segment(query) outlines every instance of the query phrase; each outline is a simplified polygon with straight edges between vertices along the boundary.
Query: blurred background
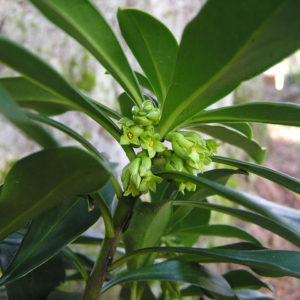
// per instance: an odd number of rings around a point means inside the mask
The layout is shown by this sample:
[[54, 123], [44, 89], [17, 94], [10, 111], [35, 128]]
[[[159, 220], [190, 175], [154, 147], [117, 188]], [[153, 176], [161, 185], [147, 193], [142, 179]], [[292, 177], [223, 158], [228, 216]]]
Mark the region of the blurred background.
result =
[[[102, 103], [114, 109], [119, 110], [116, 99], [121, 92], [120, 88], [97, 62], [77, 43], [43, 17], [27, 0], [0, 0], [0, 32], [23, 45], [39, 55], [58, 70], [74, 85], [85, 93]], [[244, 83], [236, 90], [217, 105], [237, 104], [254, 101], [291, 102], [300, 104], [300, 51], [290, 57], [261, 75]], [[116, 16], [117, 7], [134, 7], [146, 11], [159, 19], [169, 27], [179, 42], [184, 26], [193, 18], [205, 0], [113, 0], [107, 1], [95, 0], [94, 2], [117, 33], [130, 59], [131, 64], [134, 69], [140, 69], [120, 36]], [[253, 125], [254, 137], [268, 149], [265, 165], [300, 179], [300, 128], [276, 125], [260, 125]], [[126, 158], [118, 144], [95, 123], [80, 113], [70, 112], [54, 118], [65, 123], [91, 141], [101, 152], [106, 152], [111, 161], [119, 162], [118, 173], [127, 162]], [[2, 182], [8, 170], [15, 160], [32, 152], [38, 150], [37, 146], [20, 133], [0, 115], [0, 178]], [[300, 199], [298, 195], [264, 179], [252, 176], [246, 177], [236, 176], [228, 182], [231, 187], [254, 193], [282, 204], [300, 209]], [[299, 299], [300, 281], [290, 278], [269, 279], [276, 289], [274, 295], [276, 299], [287, 299], [294, 300]], [[249, 226], [233, 219], [238, 226], [243, 226], [257, 237], [266, 246], [270, 248], [295, 250], [295, 246], [253, 225]], [[244, 160], [249, 159], [244, 152], [236, 148], [225, 146], [222, 150], [228, 155]], [[71, 140], [63, 134], [53, 129], [52, 133], [62, 144], [67, 145], [74, 144]], [[221, 240], [208, 240], [207, 238], [199, 241], [200, 246], [213, 246], [226, 242]], [[0, 63], [0, 77], [13, 76], [18, 75], [14, 72]], [[217, 214], [212, 217], [215, 223], [221, 222], [229, 223], [233, 221]], [[224, 203], [225, 199], [215, 198], [214, 201], [220, 201]], [[234, 267], [226, 265], [226, 269]]]

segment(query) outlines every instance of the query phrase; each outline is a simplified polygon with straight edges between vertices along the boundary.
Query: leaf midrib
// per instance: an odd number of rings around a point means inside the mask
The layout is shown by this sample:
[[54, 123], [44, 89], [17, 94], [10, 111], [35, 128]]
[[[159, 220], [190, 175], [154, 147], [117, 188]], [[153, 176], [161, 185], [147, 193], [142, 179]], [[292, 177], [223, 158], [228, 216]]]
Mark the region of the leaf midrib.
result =
[[[123, 74], [120, 70], [105, 54], [101, 46], [94, 43], [92, 38], [84, 31], [81, 30], [80, 27], [76, 26], [76, 23], [72, 22], [72, 19], [70, 19], [68, 14], [66, 14], [62, 11], [56, 8], [55, 4], [51, 5], [51, 3], [45, 2], [43, 2], [44, 5], [49, 7], [51, 9], [58, 15], [62, 17], [65, 23], [70, 24], [72, 28], [76, 30], [80, 37], [87, 41], [90, 46], [98, 55], [104, 59], [106, 64], [114, 66], [114, 70], [123, 83], [128, 89], [132, 94], [132, 95], [136, 101], [140, 104], [141, 104], [142, 99], [143, 99], [141, 95], [137, 95], [136, 91], [135, 90], [131, 88], [131, 83], [127, 81], [127, 76], [123, 76]], [[139, 86], [137, 82], [136, 81], [136, 86], [139, 90]], [[122, 55], [124, 56], [126, 61], [127, 61], [125, 54]], [[127, 63], [130, 71], [130, 67], [128, 62]], [[103, 54], [100, 53], [98, 49], [100, 49], [100, 50]], [[133, 79], [135, 78], [133, 74]]]
[[58, 191], [61, 187], [74, 179], [79, 175], [81, 174], [81, 171], [80, 170], [76, 170], [74, 174], [68, 177], [67, 178], [67, 179], [61, 181], [56, 187], [41, 198], [41, 200], [32, 205], [30, 208], [19, 215], [10, 223], [3, 228], [5, 229], [0, 230], [0, 234], [6, 231], [4, 230], [9, 227], [14, 225], [17, 222], [25, 215], [29, 214], [37, 208], [40, 204], [44, 202], [50, 197]]
[[[13, 270], [16, 270], [19, 266], [23, 264], [24, 260], [25, 261], [34, 253], [36, 249], [40, 247], [40, 246], [47, 238], [55, 228], [64, 218], [69, 212], [78, 202], [79, 201], [78, 198], [76, 202], [76, 199], [71, 206], [67, 208], [67, 209], [63, 215], [57, 220], [57, 222], [52, 225], [49, 229], [43, 236], [43, 238], [38, 241], [35, 245], [28, 253], [22, 260], [20, 260], [18, 264], [14, 266]], [[4, 276], [6, 276], [9, 274], [11, 274], [11, 270], [9, 273], [5, 272]], [[43, 263], [46, 259], [44, 259], [44, 260], [40, 262], [40, 264], [35, 267], [37, 267]], [[53, 253], [52, 257], [57, 253]], [[17, 255], [16, 253], [16, 259], [17, 257], [18, 253]], [[23, 237], [26, 238], [26, 237], [27, 236]]]
[[148, 51], [150, 58], [151, 56], [151, 61], [155, 71], [160, 85], [160, 89], [161, 97], [162, 97], [161, 102], [165, 98], [165, 94], [166, 90], [164, 87], [163, 81], [156, 62], [153, 55], [152, 54], [151, 48], [150, 48], [148, 43], [139, 27], [137, 23], [134, 14], [132, 18], [136, 26], [138, 32], [139, 32], [142, 39]]
[[190, 103], [202, 93], [213, 85], [213, 83], [217, 81], [230, 67], [240, 56], [246, 48], [251, 42], [251, 41], [266, 25], [287, 3], [289, 1], [285, 1], [275, 9], [265, 21], [255, 30], [253, 32], [243, 45], [235, 52], [230, 60], [210, 79], [197, 90], [194, 92], [186, 99], [181, 101], [175, 110], [174, 109], [165, 122], [163, 127], [159, 128], [159, 133], [164, 137], [167, 131], [170, 127], [168, 124], [174, 125], [174, 121], [186, 107], [190, 105]]

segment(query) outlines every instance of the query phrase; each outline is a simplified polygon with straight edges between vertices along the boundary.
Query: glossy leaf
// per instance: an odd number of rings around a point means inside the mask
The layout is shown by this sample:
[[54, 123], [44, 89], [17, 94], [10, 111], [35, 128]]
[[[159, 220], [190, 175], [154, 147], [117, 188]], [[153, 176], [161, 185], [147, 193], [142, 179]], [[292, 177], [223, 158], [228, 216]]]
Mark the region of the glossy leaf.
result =
[[268, 0], [264, 1], [256, 0], [232, 1], [228, 3], [227, 1], [212, 0], [207, 2], [196, 16], [185, 28], [180, 45], [173, 80], [164, 104], [161, 122], [159, 130], [162, 136], [211, 104], [219, 100], [229, 93], [243, 81], [249, 79], [267, 69], [295, 51], [300, 47], [300, 4], [298, 0]]
[[251, 163], [230, 158], [218, 156], [213, 156], [212, 159], [215, 162], [219, 163], [233, 166], [242, 169], [260, 176], [277, 183], [299, 194], [300, 194], [300, 180], [278, 171], [262, 166]]
[[63, 113], [70, 110], [74, 110], [75, 108], [71, 106], [68, 102], [63, 99], [58, 97], [25, 78], [23, 77], [10, 77], [6, 78], [0, 78], [0, 86], [6, 89], [15, 101], [22, 107], [33, 109], [43, 114], [50, 115], [55, 115]]
[[108, 179], [109, 173], [106, 168], [96, 159], [85, 151], [72, 147], [66, 147], [41, 151], [33, 154], [22, 159], [15, 164], [8, 174], [5, 181], [4, 187], [0, 196], [0, 240], [1, 240], [41, 213], [76, 195], [90, 193], [102, 187]]
[[243, 134], [250, 139], [252, 139], [253, 135], [251, 126], [247, 123], [235, 122], [237, 123], [227, 122], [228, 123], [224, 122], [226, 123], [221, 123], [221, 124], [234, 129], [238, 131]]
[[247, 153], [258, 163], [263, 163], [266, 153], [266, 149], [257, 142], [246, 137], [242, 134], [238, 132], [227, 127], [216, 125], [204, 125], [198, 124], [200, 125], [193, 125], [191, 129], [202, 132], [215, 138], [235, 146], [241, 148]]
[[160, 103], [162, 104], [165, 98], [171, 81], [176, 59], [178, 49], [178, 45], [176, 40], [166, 26], [152, 16], [142, 11], [134, 9], [119, 9], [117, 15], [122, 35], [144, 72], [151, 84]]
[[147, 77], [142, 74], [142, 73], [135, 71], [135, 74], [137, 78], [140, 85], [144, 88], [148, 90], [154, 94], [154, 92], [153, 88], [150, 83]]
[[255, 250], [253, 249], [248, 250], [244, 249], [232, 249], [232, 244], [230, 247], [202, 248], [176, 247], [151, 247], [137, 250], [130, 254], [121, 258], [114, 263], [112, 267], [115, 268], [123, 263], [146, 253], [165, 253], [169, 254], [174, 253], [182, 254], [175, 257], [176, 259], [182, 261], [188, 261], [204, 263], [222, 262], [240, 264], [250, 267], [256, 273], [263, 276], [273, 277], [290, 276], [300, 278], [300, 255], [299, 251], [276, 250], [262, 249]]
[[173, 205], [196, 207], [221, 212], [233, 216], [242, 220], [256, 224], [272, 232], [297, 245], [300, 243], [300, 239], [299, 236], [289, 229], [281, 224], [269, 218], [253, 212], [245, 210], [214, 204], [204, 202], [194, 201], [173, 201]]
[[295, 126], [300, 126], [299, 113], [300, 115], [300, 105], [291, 103], [279, 103], [257, 102], [251, 102], [253, 103], [248, 103], [231, 106], [210, 110], [204, 111], [198, 114], [187, 122], [188, 124], [199, 123], [231, 122], [251, 122], [262, 123], [277, 124]]
[[[141, 202], [136, 206], [131, 220], [128, 228], [125, 233], [123, 238], [127, 254], [137, 249], [157, 245], [161, 237], [164, 233], [170, 220], [172, 210], [172, 206], [170, 202], [160, 203], [153, 203]], [[132, 261], [129, 265], [129, 269], [135, 269], [142, 266], [147, 263], [147, 259], [151, 259], [147, 256], [144, 257], [140, 257], [136, 260]]]
[[[34, 110], [42, 114], [47, 115], [55, 115], [63, 113], [70, 110], [77, 110], [77, 108], [73, 106], [65, 99], [57, 96], [31, 81], [23, 77], [8, 77], [4, 78], [0, 78], [0, 86], [4, 87], [14, 99], [21, 107], [29, 108]], [[90, 98], [87, 99], [92, 102], [102, 111], [108, 115], [108, 116], [118, 120], [121, 118], [121, 115], [104, 105]]]
[[86, 113], [105, 128], [114, 138], [118, 140], [120, 136], [120, 130], [115, 123], [110, 120], [95, 104], [90, 101], [77, 90], [73, 87], [55, 70], [47, 63], [20, 45], [17, 44], [5, 37], [0, 35], [0, 61], [19, 72], [32, 81], [48, 91], [61, 98], [68, 102], [69, 104]]
[[264, 294], [257, 291], [250, 290], [246, 290], [246, 289], [244, 290], [240, 290], [236, 291], [236, 295], [240, 298], [238, 299], [249, 300], [275, 300], [275, 298], [271, 297], [268, 296]]
[[110, 288], [117, 284], [134, 281], [147, 281], [151, 280], [170, 281], [177, 281], [187, 283], [192, 283], [216, 294], [219, 295], [230, 298], [234, 298], [233, 292], [227, 282], [220, 276], [212, 273], [202, 266], [196, 264], [177, 261], [168, 261], [156, 264], [121, 274], [104, 286], [102, 292], [104, 292]]
[[79, 143], [90, 152], [94, 154], [100, 158], [102, 160], [101, 155], [95, 147], [89, 142], [79, 134], [70, 128], [63, 124], [59, 122], [45, 116], [40, 115], [29, 112], [26, 112], [27, 116], [31, 119], [51, 126], [63, 132], [75, 140]]
[[250, 272], [246, 270], [241, 269], [239, 270], [233, 270], [223, 274], [223, 276], [233, 289], [259, 289], [264, 287], [270, 290], [270, 291], [274, 291], [270, 284], [264, 282]]
[[[7, 292], [9, 299], [14, 300], [35, 300], [46, 299], [47, 295], [57, 286], [65, 279], [65, 272], [63, 264], [60, 256], [56, 256], [49, 261], [45, 264], [41, 266], [34, 271], [24, 277], [6, 285]], [[16, 251], [18, 247], [16, 245], [12, 246], [8, 246], [0, 245], [0, 261], [2, 270], [5, 271], [8, 264], [11, 259]]]
[[14, 125], [29, 137], [45, 148], [54, 147], [58, 146], [57, 142], [52, 138], [50, 134], [41, 127], [29, 119], [11, 97], [4, 89], [0, 87], [0, 112]]
[[85, 231], [97, 221], [100, 216], [98, 208], [88, 212], [88, 205], [87, 200], [80, 198], [76, 199], [72, 198], [62, 202], [62, 203], [41, 215], [32, 221], [19, 249], [13, 260], [3, 275], [4, 280], [8, 282], [16, 279], [31, 271], [55, 255], [69, 243]]
[[[254, 243], [260, 245], [261, 245], [259, 241], [253, 236], [243, 229], [236, 226], [216, 224], [212, 224], [210, 225], [201, 225], [190, 227], [180, 228], [176, 228], [171, 231], [168, 235], [183, 236], [195, 235], [200, 236], [215, 236], [232, 238], [236, 238]], [[185, 246], [189, 246], [187, 245], [184, 243]]]
[[109, 25], [95, 6], [88, 1], [84, 0], [73, 0], [71, 6], [69, 0], [30, 0], [47, 18], [75, 39], [90, 52], [119, 83], [135, 102], [141, 105], [143, 98], [137, 80], [117, 39], [114, 33]]
[[132, 119], [132, 108], [134, 104], [130, 97], [125, 93], [123, 93], [118, 97], [118, 101], [120, 108], [121, 114], [125, 117]]
[[[158, 173], [160, 177], [169, 178], [178, 178], [190, 181], [200, 186], [203, 186], [213, 191], [217, 194], [226, 198], [234, 202], [244, 206], [265, 216], [286, 228], [296, 236], [300, 239], [300, 213], [298, 210], [287, 207], [268, 201], [257, 196], [255, 196], [242, 192], [224, 186], [204, 178], [194, 176], [183, 173], [172, 171], [174, 172], [162, 172]], [[299, 246], [299, 242], [294, 243]]]

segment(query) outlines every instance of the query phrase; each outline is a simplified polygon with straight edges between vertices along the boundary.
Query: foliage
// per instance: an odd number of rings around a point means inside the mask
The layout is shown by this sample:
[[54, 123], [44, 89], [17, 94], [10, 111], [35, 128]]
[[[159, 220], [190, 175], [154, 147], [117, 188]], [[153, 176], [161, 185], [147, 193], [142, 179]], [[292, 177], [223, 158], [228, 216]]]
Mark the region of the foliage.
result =
[[[99, 11], [88, 0], [42, 0], [30, 0], [46, 17], [85, 47], [120, 85], [124, 91], [119, 98], [121, 114], [88, 97], [71, 84], [47, 63], [23, 47], [4, 36], [0, 36], [0, 61], [19, 72], [21, 76], [0, 79], [1, 113], [43, 149], [16, 162], [6, 176], [0, 195], [0, 260], [2, 272], [0, 283], [10, 299], [96, 299], [114, 285], [121, 284], [120, 299], [182, 299], [186, 297], [203, 296], [214, 299], [271, 299], [256, 290], [263, 288], [273, 289], [255, 274], [270, 277], [292, 276], [300, 279], [300, 253], [296, 251], [270, 250], [243, 228], [222, 224], [210, 224], [211, 211], [234, 216], [249, 223], [256, 224], [300, 247], [300, 212], [228, 187], [225, 183], [232, 175], [254, 173], [300, 194], [300, 183], [298, 179], [260, 165], [264, 159], [266, 150], [253, 139], [251, 127], [247, 122], [300, 126], [300, 105], [286, 103], [254, 102], [214, 109], [208, 108], [236, 88], [241, 82], [255, 76], [300, 48], [300, 2], [296, 0], [233, 0], [229, 1], [209, 0], [195, 17], [185, 28], [179, 45], [169, 30], [159, 21], [147, 13], [133, 9], [119, 9], [117, 15], [122, 35], [144, 73], [133, 71], [114, 33]], [[91, 117], [120, 143], [129, 161], [122, 174], [122, 188], [111, 169], [110, 163], [85, 138], [50, 117], [74, 109]], [[215, 155], [221, 140], [244, 150], [255, 163]], [[241, 242], [218, 247], [200, 248], [193, 246], [200, 236], [216, 236], [236, 238]], [[61, 147], [39, 123], [53, 127], [65, 133], [81, 144], [85, 150], [75, 147]], [[95, 262], [84, 253], [75, 253], [68, 246], [71, 242], [102, 246]], [[252, 270], [240, 269], [223, 274], [212, 272], [207, 264], [225, 262], [246, 266]], [[58, 291], [60, 283], [70, 280], [86, 281], [86, 288], [81, 294]], [[101, 216], [105, 225], [105, 238], [85, 233]], [[245, 208], [236, 208], [214, 204], [208, 196], [220, 195]], [[229, 167], [204, 171], [212, 161]], [[115, 259], [115, 252], [123, 247], [126, 253]], [[202, 139], [201, 132], [209, 135], [213, 139]], [[156, 284], [156, 294], [151, 290]]]

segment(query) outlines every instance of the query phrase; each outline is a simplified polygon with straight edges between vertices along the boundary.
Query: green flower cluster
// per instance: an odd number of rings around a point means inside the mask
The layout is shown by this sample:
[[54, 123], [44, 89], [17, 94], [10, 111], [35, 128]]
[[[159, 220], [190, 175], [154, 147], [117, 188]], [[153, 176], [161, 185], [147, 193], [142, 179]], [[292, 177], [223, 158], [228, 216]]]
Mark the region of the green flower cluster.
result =
[[[196, 176], [199, 171], [203, 172], [205, 170], [205, 166], [211, 163], [210, 157], [216, 152], [218, 145], [213, 139], [205, 140], [198, 134], [194, 132], [181, 131], [179, 132], [171, 132], [166, 136], [166, 140], [170, 141], [172, 145], [172, 150], [167, 150], [161, 153], [161, 154], [157, 159], [155, 163], [157, 166], [158, 164], [162, 165], [162, 161], [164, 160], [164, 169], [170, 171], [178, 171], [182, 172]], [[185, 190], [190, 191], [196, 191], [196, 185], [188, 181], [176, 180], [179, 186], [179, 191], [183, 193]]]
[[151, 170], [152, 164], [151, 160], [144, 151], [141, 151], [135, 159], [124, 168], [122, 174], [121, 178], [125, 192], [124, 195], [127, 196], [131, 193], [134, 197], [147, 192], [150, 190], [156, 192], [156, 184], [162, 182], [162, 178], [154, 175]]
[[133, 115], [133, 119], [123, 118], [118, 122], [122, 125], [123, 133], [120, 140], [120, 145], [131, 145], [135, 147], [141, 147], [147, 151], [150, 158], [153, 158], [157, 152], [163, 152], [166, 148], [161, 141], [160, 135], [154, 131], [154, 126], [158, 124], [160, 119], [160, 110], [157, 108], [155, 108], [151, 100], [147, 100], [143, 102], [141, 109], [135, 105], [132, 110]]
[[[151, 191], [156, 191], [156, 184], [161, 182], [163, 178], [153, 175], [152, 171], [152, 167], [159, 167], [161, 170], [178, 171], [194, 175], [205, 170], [205, 166], [211, 163], [210, 157], [215, 153], [218, 145], [214, 140], [204, 140], [198, 133], [186, 131], [172, 132], [166, 136], [166, 140], [171, 142], [172, 150], [170, 150], [161, 142], [161, 138], [159, 134], [155, 132], [155, 126], [158, 125], [160, 118], [160, 110], [154, 106], [151, 100], [143, 101], [142, 108], [135, 106], [132, 108], [133, 118], [122, 118], [119, 122], [122, 127], [123, 133], [120, 140], [120, 145], [131, 145], [135, 147], [140, 147], [143, 149], [132, 162], [127, 165], [123, 170], [121, 178], [125, 192], [125, 196], [131, 194], [135, 196]], [[180, 192], [196, 190], [196, 185], [190, 182], [181, 180], [176, 180]], [[154, 158], [152, 165], [152, 160]]]

